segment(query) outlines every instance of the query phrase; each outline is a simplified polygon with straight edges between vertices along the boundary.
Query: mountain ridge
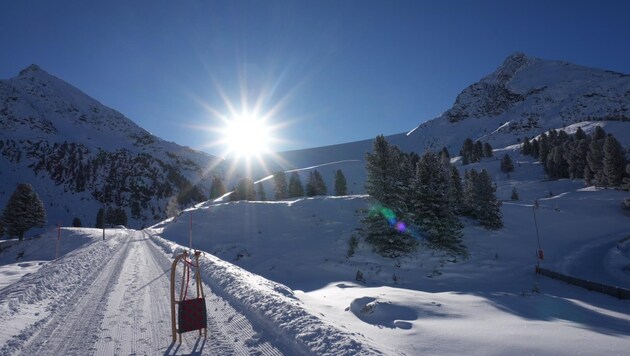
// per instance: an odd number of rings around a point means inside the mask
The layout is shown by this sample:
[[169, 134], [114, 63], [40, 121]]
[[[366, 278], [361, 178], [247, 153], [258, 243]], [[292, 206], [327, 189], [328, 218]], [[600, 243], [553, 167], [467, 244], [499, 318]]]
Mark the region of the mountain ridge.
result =
[[[102, 104], [68, 83], [50, 74], [37, 65], [33, 64], [24, 69], [15, 77], [0, 81], [0, 118], [0, 175], [5, 175], [0, 192], [0, 204], [6, 201], [16, 183], [25, 181], [33, 184], [51, 211], [50, 218], [67, 221], [79, 215], [82, 221], [91, 221], [100, 206], [125, 207], [131, 226], [140, 226], [145, 221], [157, 221], [166, 217], [164, 213], [168, 200], [174, 196], [181, 205], [206, 200], [213, 174], [222, 174], [221, 167], [222, 159], [154, 136], [117, 111]], [[56, 202], [68, 200], [67, 194], [78, 195], [79, 202], [57, 206]]]
[[[167, 202], [174, 198], [182, 205], [189, 205], [207, 196], [212, 176], [217, 175], [225, 179], [225, 186], [232, 187], [238, 178], [250, 175], [255, 180], [261, 179], [278, 170], [293, 170], [319, 166], [328, 162], [355, 161], [346, 177], [352, 184], [354, 194], [361, 194], [365, 171], [356, 165], [371, 149], [372, 139], [315, 148], [280, 152], [266, 156], [252, 167], [245, 167], [234, 161], [227, 161], [157, 138], [115, 110], [107, 107], [64, 81], [49, 74], [37, 65], [33, 64], [20, 71], [18, 76], [0, 82], [0, 173], [5, 184], [0, 190], [0, 205], [5, 202], [18, 180], [35, 181], [50, 201], [67, 199], [66, 193], [83, 193], [76, 203], [80, 206], [89, 200], [89, 215], [95, 216], [98, 207], [108, 204], [124, 207], [137, 225], [163, 219]], [[487, 142], [497, 148], [513, 145], [552, 129], [562, 128], [588, 121], [630, 121], [630, 75], [576, 65], [563, 61], [544, 60], [516, 52], [505, 59], [495, 70], [464, 89], [455, 99], [453, 106], [441, 115], [423, 123], [408, 132], [387, 136], [388, 141], [405, 151], [418, 153], [446, 148], [456, 156], [465, 138]], [[66, 211], [55, 215], [68, 220], [72, 203], [57, 208]], [[332, 182], [334, 170], [322, 172], [326, 182]], [[625, 137], [619, 140], [626, 146]], [[235, 172], [228, 177], [225, 172]]]

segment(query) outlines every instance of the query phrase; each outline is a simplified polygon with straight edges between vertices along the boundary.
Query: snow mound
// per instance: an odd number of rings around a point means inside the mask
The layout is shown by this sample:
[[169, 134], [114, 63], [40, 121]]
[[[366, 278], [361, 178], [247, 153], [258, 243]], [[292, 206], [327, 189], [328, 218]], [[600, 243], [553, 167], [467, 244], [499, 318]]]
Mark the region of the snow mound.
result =
[[367, 297], [361, 297], [353, 300], [350, 305], [349, 310], [361, 320], [367, 323], [381, 327], [407, 329], [411, 329], [412, 325], [411, 321], [416, 320], [418, 316], [417, 312], [413, 308], [406, 306], [397, 304], [391, 301], [381, 300], [379, 298]]

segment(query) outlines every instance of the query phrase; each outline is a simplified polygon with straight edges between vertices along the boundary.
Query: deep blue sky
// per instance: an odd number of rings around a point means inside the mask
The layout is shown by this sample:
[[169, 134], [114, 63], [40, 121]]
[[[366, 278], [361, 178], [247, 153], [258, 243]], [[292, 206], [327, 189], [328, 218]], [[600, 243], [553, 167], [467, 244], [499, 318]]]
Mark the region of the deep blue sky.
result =
[[[241, 88], [245, 89], [251, 106], [260, 97], [266, 111], [283, 102], [271, 121], [284, 126], [274, 134], [285, 141], [274, 146], [276, 150], [298, 149], [372, 138], [379, 134], [403, 133], [449, 109], [460, 91], [496, 68], [511, 53], [518, 51], [540, 58], [565, 60], [583, 65], [630, 73], [630, 1], [345, 1], [63, 1], [20, 1], [0, 1], [0, 78], [10, 78], [33, 62], [120, 112], [160, 138], [197, 148], [218, 140], [216, 135], [196, 128], [202, 126], [218, 127], [222, 123], [207, 110], [208, 106], [221, 113], [228, 113], [218, 89], [237, 107], [241, 106]], [[204, 149], [212, 154], [221, 154], [222, 146]]]

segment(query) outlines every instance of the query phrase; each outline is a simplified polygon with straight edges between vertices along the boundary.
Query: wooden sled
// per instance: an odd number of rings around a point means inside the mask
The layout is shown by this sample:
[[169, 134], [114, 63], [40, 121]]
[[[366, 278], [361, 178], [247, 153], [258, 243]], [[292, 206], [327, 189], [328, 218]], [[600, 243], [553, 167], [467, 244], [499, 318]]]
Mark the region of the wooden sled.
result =
[[[181, 333], [198, 330], [200, 337], [202, 329], [204, 337], [207, 337], [207, 315], [204, 292], [202, 287], [199, 266], [199, 261], [200, 251], [195, 251], [194, 255], [195, 259], [194, 263], [188, 260], [188, 251], [177, 256], [172, 264], [171, 273], [171, 309], [172, 341], [175, 342], [179, 332], [179, 342], [181, 345], [182, 338]], [[177, 265], [180, 260], [183, 264], [183, 272], [179, 300], [175, 300], [175, 278]], [[187, 295], [191, 267], [195, 269], [196, 293], [197, 297], [192, 299], [186, 299]], [[176, 315], [176, 304], [177, 306], [177, 318]]]

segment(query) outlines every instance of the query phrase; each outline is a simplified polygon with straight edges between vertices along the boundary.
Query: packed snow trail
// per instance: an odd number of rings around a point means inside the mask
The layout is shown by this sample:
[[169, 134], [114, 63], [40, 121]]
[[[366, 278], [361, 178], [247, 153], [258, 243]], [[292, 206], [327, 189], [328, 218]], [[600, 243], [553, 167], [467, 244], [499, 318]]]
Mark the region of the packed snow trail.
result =
[[210, 288], [204, 285], [208, 315], [208, 338], [199, 338], [196, 332], [182, 334], [182, 344], [172, 343], [170, 319], [170, 299], [169, 291], [170, 261], [156, 247], [145, 232], [128, 230], [129, 236], [86, 290], [80, 288], [81, 296], [74, 296], [75, 302], [53, 315], [51, 319], [20, 351], [25, 355], [74, 355], [153, 354], [252, 355], [281, 355], [282, 352], [265, 340], [264, 333], [255, 330], [247, 319], [236, 311], [224, 300], [211, 293]]

